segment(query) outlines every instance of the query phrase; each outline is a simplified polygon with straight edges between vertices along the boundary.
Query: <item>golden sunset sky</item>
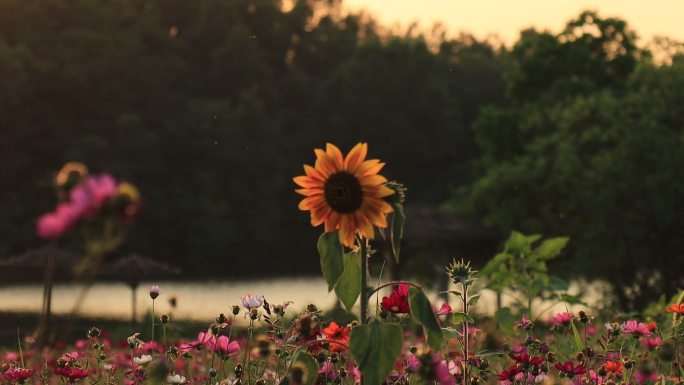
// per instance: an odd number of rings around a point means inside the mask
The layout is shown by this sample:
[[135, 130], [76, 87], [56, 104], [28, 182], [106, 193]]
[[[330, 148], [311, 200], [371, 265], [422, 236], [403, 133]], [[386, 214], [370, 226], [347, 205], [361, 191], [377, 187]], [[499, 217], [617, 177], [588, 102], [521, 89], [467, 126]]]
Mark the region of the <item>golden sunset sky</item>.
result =
[[597, 10], [602, 17], [616, 16], [626, 20], [631, 28], [638, 33], [640, 44], [644, 44], [654, 36], [663, 35], [679, 40], [684, 40], [684, 0], [609, 0], [597, 1], [575, 0], [343, 0], [344, 6], [351, 10], [365, 9], [384, 25], [389, 26], [396, 24], [406, 26], [416, 20], [422, 28], [427, 29], [436, 22], [442, 22], [450, 35], [455, 35], [460, 31], [470, 32], [479, 38], [496, 33], [507, 45], [517, 40], [519, 30], [533, 26], [539, 29], [548, 29], [557, 33], [568, 20], [576, 16], [584, 9]]

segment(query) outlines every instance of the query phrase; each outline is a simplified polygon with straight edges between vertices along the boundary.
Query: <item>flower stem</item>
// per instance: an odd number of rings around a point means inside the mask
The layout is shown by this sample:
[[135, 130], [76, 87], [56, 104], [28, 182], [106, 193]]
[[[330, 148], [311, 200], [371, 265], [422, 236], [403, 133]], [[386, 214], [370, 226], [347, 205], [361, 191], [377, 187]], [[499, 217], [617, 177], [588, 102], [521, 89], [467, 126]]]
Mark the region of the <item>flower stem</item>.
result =
[[[464, 355], [464, 359], [463, 374], [464, 372], [463, 381], [464, 385], [468, 385], [468, 355], [469, 351], [468, 330], [468, 323], [466, 318], [463, 323], [463, 341]], [[463, 306], [463, 311], [465, 315], [468, 315], [468, 289], [467, 285], [463, 284], [463, 292], [462, 296]]]
[[154, 309], [155, 299], [152, 299], [152, 314], [151, 337], [151, 341], [154, 341], [155, 330], [155, 311]]
[[364, 238], [360, 238], [360, 242], [361, 246], [360, 250], [361, 266], [361, 272], [360, 311], [360, 320], [361, 324], [367, 323], [368, 301], [368, 283], [367, 285], [368, 276], [367, 240]]

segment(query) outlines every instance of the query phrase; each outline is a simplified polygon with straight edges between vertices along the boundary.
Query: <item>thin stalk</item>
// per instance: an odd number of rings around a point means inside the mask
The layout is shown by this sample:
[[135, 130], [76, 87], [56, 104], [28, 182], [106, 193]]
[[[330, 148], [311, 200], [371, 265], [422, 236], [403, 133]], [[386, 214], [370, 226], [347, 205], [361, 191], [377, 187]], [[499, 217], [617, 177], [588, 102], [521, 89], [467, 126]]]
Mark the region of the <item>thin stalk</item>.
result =
[[361, 324], [367, 324], [368, 304], [368, 271], [367, 244], [367, 240], [361, 237], [360, 242], [361, 246], [360, 250], [361, 266], [361, 272], [360, 311], [360, 320]]
[[155, 331], [155, 311], [154, 307], [155, 303], [155, 299], [152, 299], [152, 316], [151, 335], [151, 341], [154, 341]]
[[[464, 385], [468, 385], [468, 355], [469, 351], [468, 330], [468, 325], [467, 320], [464, 320], [463, 325], [463, 336], [464, 358]], [[463, 310], [464, 314], [468, 315], [468, 286], [464, 284], [463, 287], [462, 299], [463, 303]]]

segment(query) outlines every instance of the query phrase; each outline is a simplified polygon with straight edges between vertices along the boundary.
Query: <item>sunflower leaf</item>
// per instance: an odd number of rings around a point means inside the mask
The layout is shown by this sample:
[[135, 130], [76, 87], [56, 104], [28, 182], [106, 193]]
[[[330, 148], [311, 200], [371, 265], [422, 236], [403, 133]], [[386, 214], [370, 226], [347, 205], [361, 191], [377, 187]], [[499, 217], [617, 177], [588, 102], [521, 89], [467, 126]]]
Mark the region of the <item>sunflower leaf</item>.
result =
[[405, 216], [402, 204], [398, 203], [394, 203], [392, 206], [394, 210], [392, 215], [391, 232], [391, 239], [392, 249], [395, 261], [398, 265], [399, 261], [399, 255], [405, 220]]
[[409, 288], [409, 304], [412, 318], [423, 327], [427, 340], [428, 345], [437, 352], [441, 348], [442, 338], [442, 330], [437, 320], [431, 305], [428, 299], [421, 289], [413, 287]]
[[360, 294], [361, 286], [361, 258], [356, 254], [353, 253], [343, 254], [344, 267], [343, 272], [335, 287], [335, 292], [337, 296], [342, 302], [347, 310], [347, 311], [351, 312], [352, 308], [356, 302]]
[[324, 233], [319, 237], [317, 245], [320, 256], [320, 262], [323, 276], [328, 285], [328, 292], [332, 291], [342, 275], [344, 270], [343, 252], [343, 248], [339, 240], [339, 236], [337, 231]]
[[363, 376], [365, 385], [381, 385], [393, 368], [395, 361], [401, 353], [403, 341], [402, 334], [402, 330], [398, 325], [386, 323], [373, 322], [369, 324], [356, 326], [352, 329], [350, 339], [350, 349], [353, 355]]

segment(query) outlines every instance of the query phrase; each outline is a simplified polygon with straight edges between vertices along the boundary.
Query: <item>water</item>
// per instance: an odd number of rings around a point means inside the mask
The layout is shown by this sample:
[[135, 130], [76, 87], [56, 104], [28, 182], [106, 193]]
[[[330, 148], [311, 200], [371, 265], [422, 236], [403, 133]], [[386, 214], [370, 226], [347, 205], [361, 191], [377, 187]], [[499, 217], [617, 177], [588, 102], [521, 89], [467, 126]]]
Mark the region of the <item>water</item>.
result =
[[[148, 294], [149, 287], [154, 284], [159, 284], [162, 293], [155, 303], [155, 313], [172, 313], [176, 319], [211, 320], [220, 313], [230, 314], [232, 305], [239, 304], [241, 296], [247, 293], [265, 296], [270, 303], [277, 304], [290, 300], [294, 302], [293, 307], [298, 310], [312, 303], [323, 309], [331, 308], [337, 303], [334, 293], [328, 294], [326, 284], [322, 278], [310, 277], [296, 277], [292, 278], [274, 278], [253, 280], [207, 281], [184, 282], [170, 281], [148, 282], [142, 283], [136, 292], [138, 316], [151, 309], [151, 300]], [[91, 288], [81, 308], [81, 313], [90, 316], [126, 319], [130, 319], [132, 296], [130, 288], [123, 284], [113, 283], [98, 283]], [[42, 305], [42, 286], [38, 284], [26, 284], [0, 287], [0, 311], [16, 311], [39, 312]], [[81, 289], [79, 284], [57, 284], [53, 290], [52, 312], [65, 314], [71, 311]], [[587, 303], [591, 304], [602, 298], [606, 285], [600, 282], [589, 283], [572, 282], [570, 293], [584, 292]], [[496, 297], [493, 292], [484, 291], [476, 309], [477, 313], [490, 314], [495, 310]], [[543, 319], [557, 312], [566, 310], [566, 305], [561, 303], [535, 301], [535, 309], [546, 309]], [[438, 309], [442, 302], [433, 291], [428, 294]], [[172, 309], [168, 300], [172, 296], [177, 297], [177, 309]], [[503, 301], [504, 306], [511, 302], [510, 296], [504, 294]], [[567, 308], [572, 311], [579, 308], [575, 306]], [[371, 303], [375, 304], [375, 298], [371, 298]], [[452, 297], [452, 306], [456, 299]]]

